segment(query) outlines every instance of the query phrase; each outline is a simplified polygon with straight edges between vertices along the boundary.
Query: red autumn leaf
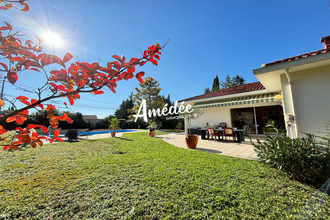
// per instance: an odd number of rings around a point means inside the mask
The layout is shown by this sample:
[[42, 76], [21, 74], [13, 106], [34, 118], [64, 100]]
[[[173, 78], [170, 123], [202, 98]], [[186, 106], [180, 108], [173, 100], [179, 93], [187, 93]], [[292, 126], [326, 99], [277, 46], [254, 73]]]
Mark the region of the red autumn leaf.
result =
[[0, 63], [0, 65], [4, 67], [5, 70], [8, 70], [8, 66], [4, 63]]
[[43, 142], [39, 140], [36, 142], [40, 145], [38, 146], [43, 146]]
[[139, 77], [136, 77], [140, 83], [144, 83], [143, 79]]
[[5, 104], [3, 100], [1, 98], [0, 100], [0, 107], [5, 106]]
[[66, 119], [68, 117], [66, 113], [64, 111], [62, 115], [60, 118], [61, 121], [62, 119], [62, 121]]
[[68, 107], [66, 102], [65, 101], [64, 104], [66, 107], [67, 109]]
[[116, 61], [113, 61], [112, 64], [118, 71], [121, 67], [120, 63]]
[[38, 145], [34, 142], [32, 142], [29, 144], [33, 147], [31, 148], [36, 148], [37, 146]]
[[32, 70], [40, 72], [40, 70], [36, 68], [30, 68], [30, 70]]
[[28, 11], [29, 9], [29, 8], [28, 4], [23, 1], [20, 1], [20, 5], [21, 3], [24, 7], [24, 8], [20, 10], [22, 11]]
[[93, 66], [92, 66], [89, 64], [85, 62], [81, 62], [83, 63], [77, 63], [77, 65], [78, 65], [84, 69], [90, 72], [93, 72]]
[[131, 58], [129, 62], [130, 64], [134, 64], [133, 63], [137, 64], [138, 63], [134, 63], [140, 60], [137, 58]]
[[15, 150], [19, 149], [19, 145], [13, 145], [9, 146], [10, 149]]
[[7, 74], [8, 81], [12, 84], [15, 84], [18, 79], [18, 77], [16, 73], [12, 71], [9, 71]]
[[109, 70], [107, 68], [101, 67], [99, 70], [99, 71], [108, 72]]
[[41, 108], [41, 109], [45, 109], [44, 108], [43, 104], [38, 104], [37, 106]]
[[20, 125], [22, 125], [23, 124], [26, 119], [27, 121], [27, 118], [23, 116], [20, 116], [16, 118], [15, 122]]
[[59, 133], [60, 134], [59, 130], [55, 129], [57, 130], [54, 130], [54, 134], [53, 138], [54, 140], [57, 136], [58, 138]]
[[7, 26], [10, 31], [13, 29], [11, 25], [5, 21], [4, 22]]
[[63, 63], [65, 63], [72, 59], [73, 55], [69, 54], [71, 53], [66, 53], [63, 59]]
[[38, 61], [38, 57], [33, 53], [27, 50], [20, 50], [22, 51], [18, 51], [18, 53], [23, 55], [27, 57], [36, 60], [34, 61]]
[[99, 91], [91, 92], [92, 93], [95, 95], [102, 94], [105, 92], [100, 90]]
[[113, 87], [114, 86], [108, 85], [107, 85], [110, 90], [114, 93], [116, 93], [116, 92]]
[[27, 101], [23, 100], [18, 100], [27, 105], [30, 105], [31, 103]]
[[59, 64], [64, 67], [65, 67], [65, 66], [63, 62], [60, 58], [55, 55], [47, 54], [46, 54], [41, 58], [41, 62], [42, 66], [44, 66], [55, 63]]
[[53, 87], [53, 89], [57, 90], [55, 89], [57, 89], [57, 85], [54, 83], [53, 83], [49, 82], [51, 83], [47, 83]]
[[[1, 28], [0, 26], [0, 30], [6, 30], [10, 29], [6, 26], [2, 26]], [[0, 9], [1, 9], [1, 8], [0, 7]]]
[[40, 129], [45, 133], [47, 133], [48, 129], [48, 128], [44, 126], [40, 126]]
[[157, 66], [158, 64], [158, 62], [154, 59], [149, 59], [150, 62], [152, 62], [152, 64]]
[[68, 116], [65, 120], [66, 122], [67, 120], [67, 122], [72, 124], [73, 122], [73, 120], [69, 117]]
[[40, 125], [30, 124], [27, 126], [27, 129], [30, 129], [40, 127]]
[[144, 76], [145, 72], [142, 71], [138, 73], [137, 72], [136, 77], [142, 78], [140, 77]]
[[14, 99], [19, 99], [20, 101], [23, 100], [28, 100], [29, 98], [25, 96], [19, 96]]
[[71, 97], [71, 99], [68, 99], [71, 106], [72, 105], [74, 104], [74, 101]]
[[62, 85], [58, 85], [57, 88], [62, 91], [67, 92], [67, 89]]
[[113, 55], [112, 57], [117, 60], [121, 63], [121, 65], [125, 62], [126, 58], [124, 57], [122, 58], [117, 55]]
[[27, 110], [25, 110], [20, 112], [17, 114], [24, 115], [28, 115], [29, 113], [29, 111]]
[[77, 65], [73, 64], [72, 63], [68, 69], [69, 72], [73, 71], [77, 71], [79, 68], [78, 69]]
[[54, 140], [56, 140], [62, 142], [63, 142], [63, 139], [62, 139], [58, 137]]
[[79, 99], [80, 99], [80, 94], [78, 93], [76, 94], [74, 94], [74, 98]]
[[20, 57], [13, 57], [9, 60], [12, 62], [24, 60], [24, 58]]
[[10, 117], [6, 119], [6, 122], [10, 123], [16, 120], [16, 117]]
[[28, 68], [26, 67], [32, 66], [37, 67], [41, 67], [39, 63], [35, 61], [29, 60], [24, 60], [24, 59], [20, 61], [15, 65], [20, 66], [25, 66], [26, 70]]
[[48, 104], [46, 110], [47, 111], [53, 110], [54, 111], [56, 109], [55, 106], [51, 105], [53, 104]]

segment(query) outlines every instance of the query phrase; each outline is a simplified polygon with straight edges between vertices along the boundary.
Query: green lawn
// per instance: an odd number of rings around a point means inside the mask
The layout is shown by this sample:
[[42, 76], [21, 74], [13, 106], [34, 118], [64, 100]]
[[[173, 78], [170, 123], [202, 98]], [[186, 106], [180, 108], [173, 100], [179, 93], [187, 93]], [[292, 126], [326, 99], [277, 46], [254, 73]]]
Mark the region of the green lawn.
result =
[[[57, 219], [84, 219], [88, 218], [103, 219], [233, 219], [295, 219], [301, 212], [305, 204], [309, 200], [315, 189], [292, 180], [284, 173], [266, 166], [256, 161], [240, 159], [192, 150], [176, 148], [156, 138], [150, 138], [145, 131], [136, 133], [124, 134], [122, 138], [113, 138], [72, 143], [57, 143], [33, 149], [29, 148], [18, 151], [0, 153], [0, 219], [14, 218]], [[330, 211], [328, 195], [311, 218], [314, 219], [328, 219]]]

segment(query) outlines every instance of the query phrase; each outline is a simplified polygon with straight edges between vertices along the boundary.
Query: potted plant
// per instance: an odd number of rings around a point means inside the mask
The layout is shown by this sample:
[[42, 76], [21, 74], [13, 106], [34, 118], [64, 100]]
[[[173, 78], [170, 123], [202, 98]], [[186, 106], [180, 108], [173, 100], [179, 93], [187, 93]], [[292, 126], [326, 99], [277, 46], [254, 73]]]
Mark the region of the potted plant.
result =
[[154, 137], [156, 133], [155, 131], [157, 127], [157, 123], [155, 121], [151, 121], [153, 122], [150, 122], [148, 126], [149, 130], [149, 135], [150, 137]]
[[186, 131], [186, 135], [185, 140], [187, 147], [191, 149], [195, 149], [197, 145], [198, 141], [198, 136], [194, 134], [190, 134], [190, 123], [191, 119], [197, 118], [201, 116], [204, 112], [202, 111], [198, 108], [194, 108], [192, 112], [188, 113], [188, 112], [181, 114], [181, 117], [184, 117], [186, 122], [187, 127]]
[[112, 118], [110, 122], [110, 126], [109, 129], [110, 127], [113, 131], [111, 133], [111, 137], [115, 137], [116, 133], [115, 130], [119, 128], [119, 120], [116, 118]]

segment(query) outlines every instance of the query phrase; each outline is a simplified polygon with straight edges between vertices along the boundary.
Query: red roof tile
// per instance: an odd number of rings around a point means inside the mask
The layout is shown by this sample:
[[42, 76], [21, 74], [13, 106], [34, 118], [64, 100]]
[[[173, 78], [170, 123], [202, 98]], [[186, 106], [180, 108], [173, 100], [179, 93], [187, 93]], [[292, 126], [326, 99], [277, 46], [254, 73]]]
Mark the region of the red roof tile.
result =
[[254, 83], [250, 83], [234, 86], [229, 88], [223, 89], [205, 94], [181, 100], [179, 101], [188, 101], [202, 99], [214, 97], [229, 95], [241, 93], [254, 91], [266, 89], [265, 88], [260, 82], [252, 82]]
[[270, 66], [276, 64], [287, 62], [293, 61], [296, 60], [303, 58], [309, 57], [310, 56], [314, 56], [318, 54], [322, 54], [326, 53], [330, 51], [330, 48], [326, 49], [323, 49], [311, 52], [310, 52], [303, 54], [292, 57], [286, 58], [287, 59], [282, 59], [277, 61], [273, 61], [269, 63], [264, 64], [263, 63], [261, 67], [264, 68], [262, 67]]

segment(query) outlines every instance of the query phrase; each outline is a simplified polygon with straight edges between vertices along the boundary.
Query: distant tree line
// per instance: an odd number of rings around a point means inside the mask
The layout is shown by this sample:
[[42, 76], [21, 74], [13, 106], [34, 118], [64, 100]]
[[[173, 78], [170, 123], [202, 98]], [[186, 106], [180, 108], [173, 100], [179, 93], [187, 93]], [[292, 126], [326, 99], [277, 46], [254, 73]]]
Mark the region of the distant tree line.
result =
[[206, 94], [212, 92], [222, 89], [229, 88], [238, 85], [244, 84], [246, 81], [243, 77], [238, 74], [236, 76], [232, 77], [231, 77], [227, 74], [225, 81], [223, 81], [219, 82], [219, 79], [217, 75], [216, 76], [213, 81], [212, 87], [211, 91], [209, 87], [207, 87], [204, 89], [204, 93]]
[[[160, 85], [157, 80], [154, 80], [153, 77], [146, 77], [143, 83], [139, 83], [140, 87], [135, 87], [136, 93], [130, 95], [128, 99], [124, 100], [114, 114], [107, 117], [109, 121], [114, 117], [118, 118], [120, 122], [119, 127], [125, 129], [143, 129], [147, 128], [148, 124], [142, 118], [138, 118], [136, 122], [133, 115], [137, 113], [140, 107], [141, 101], [145, 98], [147, 105], [147, 109], [155, 109], [159, 108], [162, 109], [166, 105], [169, 107], [174, 105], [173, 100], [172, 102], [169, 94], [166, 98], [164, 95], [160, 95], [161, 90]], [[167, 120], [163, 117], [152, 117], [148, 120], [157, 122], [158, 128], [169, 129], [174, 129], [178, 128], [183, 129], [183, 119], [177, 119]]]
[[[160, 94], [161, 89], [159, 83], [151, 77], [146, 77], [142, 83], [140, 83], [140, 87], [135, 88], [136, 93], [132, 94], [125, 100], [123, 100], [118, 109], [114, 113], [101, 120], [94, 125], [83, 119], [82, 113], [78, 112], [63, 111], [73, 120], [72, 124], [62, 121], [59, 122], [59, 128], [64, 129], [109, 129], [111, 118], [117, 118], [119, 121], [119, 127], [122, 129], [145, 129], [149, 124], [139, 117], [136, 122], [133, 115], [137, 113], [139, 109], [142, 100], [146, 98], [147, 105], [147, 109], [153, 109], [162, 108], [167, 105], [167, 108], [174, 105], [174, 101], [171, 100], [170, 95], [165, 96]], [[157, 123], [158, 128], [169, 129], [183, 129], [183, 119], [174, 119], [168, 120], [164, 117], [153, 117], [148, 118], [149, 122], [153, 121]], [[47, 118], [48, 112], [42, 109], [41, 111], [35, 112], [28, 116], [23, 126], [30, 124], [37, 124], [49, 127], [49, 118]], [[2, 111], [1, 114], [6, 114], [15, 110], [9, 107], [9, 109]], [[58, 116], [62, 115], [62, 112], [56, 109], [53, 115]], [[171, 115], [168, 117], [174, 117], [178, 115]]]

